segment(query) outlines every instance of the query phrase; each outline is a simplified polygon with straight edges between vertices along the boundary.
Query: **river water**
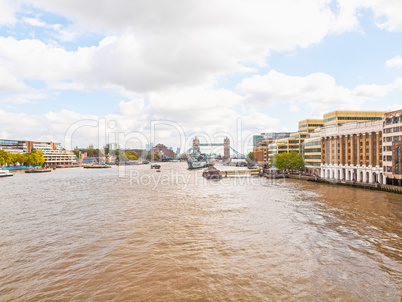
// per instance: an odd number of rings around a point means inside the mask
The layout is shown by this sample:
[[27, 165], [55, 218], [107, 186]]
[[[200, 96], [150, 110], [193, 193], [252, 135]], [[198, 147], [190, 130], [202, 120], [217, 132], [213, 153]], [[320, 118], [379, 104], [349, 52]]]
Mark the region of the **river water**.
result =
[[69, 300], [202, 301], [233, 300], [252, 301], [287, 300], [376, 300], [399, 301], [402, 291], [402, 258], [401, 253], [402, 195], [292, 180], [269, 181], [261, 178], [230, 178], [219, 181], [206, 181], [201, 176], [202, 171], [187, 171], [185, 163], [163, 163], [161, 174], [145, 166], [132, 166], [125, 172], [116, 167], [109, 169], [64, 169], [41, 174], [16, 173], [13, 177], [0, 179], [0, 300]]

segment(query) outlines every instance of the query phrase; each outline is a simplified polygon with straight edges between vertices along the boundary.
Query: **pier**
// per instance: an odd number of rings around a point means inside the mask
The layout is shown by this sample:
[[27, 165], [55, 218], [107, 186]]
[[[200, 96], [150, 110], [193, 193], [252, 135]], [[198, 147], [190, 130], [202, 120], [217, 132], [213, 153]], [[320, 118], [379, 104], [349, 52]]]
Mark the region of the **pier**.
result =
[[234, 170], [220, 171], [220, 175], [223, 177], [232, 177], [245, 176], [249, 176], [249, 175], [253, 176], [257, 176], [261, 175], [260, 170], [258, 169], [249, 169], [245, 170]]

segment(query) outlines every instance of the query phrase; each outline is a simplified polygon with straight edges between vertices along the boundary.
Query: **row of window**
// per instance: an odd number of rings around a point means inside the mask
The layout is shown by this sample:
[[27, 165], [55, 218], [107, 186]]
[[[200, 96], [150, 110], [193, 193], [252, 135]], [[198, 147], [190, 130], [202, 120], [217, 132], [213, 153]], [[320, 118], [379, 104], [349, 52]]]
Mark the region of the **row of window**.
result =
[[340, 120], [347, 120], [354, 121], [352, 120], [361, 121], [367, 121], [382, 120], [382, 117], [345, 117], [341, 116], [339, 117], [334, 117], [326, 119], [324, 119], [324, 123], [326, 123], [335, 120], [335, 119]]
[[386, 137], [384, 138], [384, 142], [400, 141], [400, 136], [395, 136], [391, 137]]
[[321, 159], [321, 155], [306, 155], [305, 154], [304, 159], [308, 160], [306, 159]]
[[402, 122], [402, 114], [401, 116], [397, 116], [391, 117], [385, 119], [385, 124], [388, 125], [394, 124]]
[[360, 120], [364, 121], [365, 120], [369, 121], [376, 120], [382, 120], [382, 117], [338, 117], [338, 120]]
[[307, 166], [320, 166], [321, 164], [321, 162], [312, 162], [306, 161], [305, 164]]
[[321, 148], [312, 148], [310, 149], [304, 149], [304, 153], [320, 152], [321, 152]]
[[301, 128], [312, 127], [321, 127], [324, 125], [322, 124], [303, 124], [305, 125], [301, 125], [300, 124], [299, 129]]
[[390, 133], [395, 132], [393, 133], [402, 132], [402, 126], [400, 127], [394, 127], [386, 128], [384, 129], [384, 133]]
[[305, 142], [304, 145], [305, 147], [310, 146], [319, 146], [321, 145], [321, 141], [313, 141], [309, 142]]

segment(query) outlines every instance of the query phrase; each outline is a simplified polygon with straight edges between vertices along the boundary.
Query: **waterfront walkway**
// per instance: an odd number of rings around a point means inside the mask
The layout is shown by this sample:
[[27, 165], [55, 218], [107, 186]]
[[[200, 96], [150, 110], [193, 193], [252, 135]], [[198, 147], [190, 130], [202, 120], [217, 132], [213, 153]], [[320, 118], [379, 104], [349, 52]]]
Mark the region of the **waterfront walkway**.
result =
[[402, 194], [402, 187], [382, 184], [376, 183], [377, 184], [372, 184], [350, 181], [344, 181], [334, 180], [336, 179], [330, 180], [324, 179], [318, 176], [307, 175], [299, 174], [289, 174], [289, 178], [296, 179], [301, 179], [305, 180], [331, 184], [343, 185], [361, 188], [369, 189], [374, 190], [378, 190]]

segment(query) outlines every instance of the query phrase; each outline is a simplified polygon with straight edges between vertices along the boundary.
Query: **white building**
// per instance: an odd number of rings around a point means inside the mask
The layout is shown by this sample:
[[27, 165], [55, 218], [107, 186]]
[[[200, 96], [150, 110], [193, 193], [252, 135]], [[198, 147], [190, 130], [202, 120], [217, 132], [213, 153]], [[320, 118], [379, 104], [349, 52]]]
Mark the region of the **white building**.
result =
[[386, 178], [383, 172], [382, 165], [382, 137], [383, 121], [375, 121], [359, 123], [355, 122], [343, 124], [344, 125], [323, 127], [321, 130], [321, 177], [328, 180], [343, 181], [352, 181], [371, 184], [377, 183], [386, 184]]

